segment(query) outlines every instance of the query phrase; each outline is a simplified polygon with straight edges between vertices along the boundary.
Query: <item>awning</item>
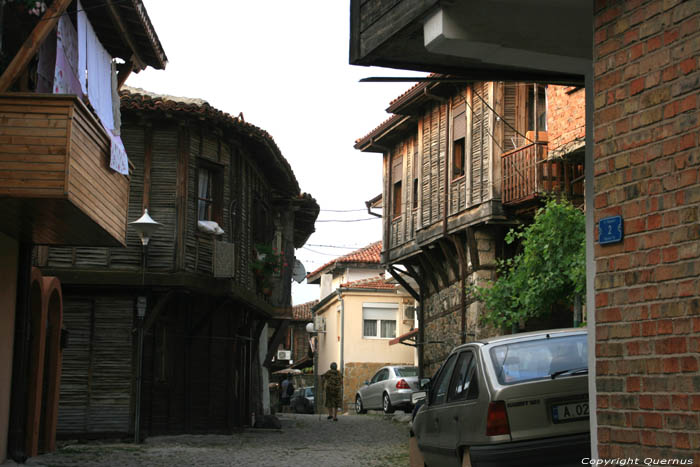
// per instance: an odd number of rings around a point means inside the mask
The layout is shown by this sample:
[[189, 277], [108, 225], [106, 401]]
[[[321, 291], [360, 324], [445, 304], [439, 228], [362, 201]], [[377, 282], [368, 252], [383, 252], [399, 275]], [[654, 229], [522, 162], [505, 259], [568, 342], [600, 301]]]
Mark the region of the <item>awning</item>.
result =
[[389, 345], [402, 344], [416, 347], [416, 341], [419, 329], [415, 328], [389, 341]]

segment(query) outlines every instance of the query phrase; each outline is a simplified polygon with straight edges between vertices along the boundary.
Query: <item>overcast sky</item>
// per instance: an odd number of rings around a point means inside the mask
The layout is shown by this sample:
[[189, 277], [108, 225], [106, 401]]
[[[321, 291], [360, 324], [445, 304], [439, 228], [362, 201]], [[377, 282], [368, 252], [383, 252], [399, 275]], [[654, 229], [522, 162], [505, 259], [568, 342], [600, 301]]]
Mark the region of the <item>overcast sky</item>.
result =
[[[354, 141], [365, 135], [390, 116], [385, 110], [390, 102], [412, 85], [404, 83], [359, 83], [360, 78], [372, 76], [419, 76], [412, 72], [349, 65], [349, 0], [201, 0], [195, 3], [184, 0], [143, 0], [169, 61], [165, 71], [148, 69], [130, 77], [126, 84], [158, 93], [206, 99], [214, 108], [236, 115], [242, 112], [246, 121], [270, 133], [293, 169], [302, 190], [317, 199], [321, 209], [315, 232], [296, 256], [309, 272], [336, 257], [381, 239], [381, 220], [367, 215], [364, 203], [381, 192], [381, 154], [361, 153], [353, 148]], [[304, 283], [292, 285], [293, 305], [319, 298], [319, 287]], [[333, 220], [361, 220], [354, 223]]]

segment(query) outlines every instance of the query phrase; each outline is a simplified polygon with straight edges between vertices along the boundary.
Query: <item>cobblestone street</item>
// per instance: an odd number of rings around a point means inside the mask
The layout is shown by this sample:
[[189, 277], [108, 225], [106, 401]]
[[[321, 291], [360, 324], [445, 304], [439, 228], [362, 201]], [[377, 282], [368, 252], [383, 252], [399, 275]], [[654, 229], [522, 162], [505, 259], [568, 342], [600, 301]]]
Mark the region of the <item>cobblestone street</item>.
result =
[[395, 417], [386, 417], [382, 415], [342, 415], [337, 422], [327, 421], [324, 415], [279, 414], [282, 428], [278, 430], [248, 430], [231, 435], [189, 435], [154, 437], [139, 445], [118, 442], [108, 443], [66, 444], [56, 452], [29, 459], [25, 465], [53, 467], [79, 466], [94, 467], [138, 466], [143, 467], [187, 466], [335, 466], [397, 466], [405, 467], [409, 465], [408, 434], [409, 430], [408, 423], [396, 421]]

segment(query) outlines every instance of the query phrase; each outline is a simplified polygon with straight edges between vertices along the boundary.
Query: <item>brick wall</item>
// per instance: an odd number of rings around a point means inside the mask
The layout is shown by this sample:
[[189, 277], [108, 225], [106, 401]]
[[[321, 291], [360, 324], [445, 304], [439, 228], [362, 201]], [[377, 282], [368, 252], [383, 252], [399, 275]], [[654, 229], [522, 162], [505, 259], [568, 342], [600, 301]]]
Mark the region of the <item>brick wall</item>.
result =
[[565, 86], [547, 86], [547, 119], [548, 149], [551, 151], [555, 150], [563, 144], [577, 139], [582, 140], [585, 138], [585, 89]]
[[699, 99], [700, 1], [597, 1], [594, 19], [594, 104], [595, 220], [616, 214], [624, 218], [625, 242], [606, 246], [596, 245], [596, 329], [598, 446], [600, 458], [637, 457], [692, 459], [700, 465], [700, 375], [699, 370], [700, 340], [700, 184], [700, 150], [698, 146]]

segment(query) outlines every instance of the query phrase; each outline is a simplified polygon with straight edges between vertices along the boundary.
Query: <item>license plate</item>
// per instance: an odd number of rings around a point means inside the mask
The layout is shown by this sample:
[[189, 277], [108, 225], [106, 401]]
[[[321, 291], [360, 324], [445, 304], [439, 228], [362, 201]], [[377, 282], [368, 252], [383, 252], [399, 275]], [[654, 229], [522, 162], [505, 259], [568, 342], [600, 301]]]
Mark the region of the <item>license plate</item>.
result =
[[588, 418], [589, 414], [589, 406], [588, 402], [574, 402], [576, 403], [560, 404], [552, 406], [552, 416], [554, 423], [558, 423], [578, 420]]

